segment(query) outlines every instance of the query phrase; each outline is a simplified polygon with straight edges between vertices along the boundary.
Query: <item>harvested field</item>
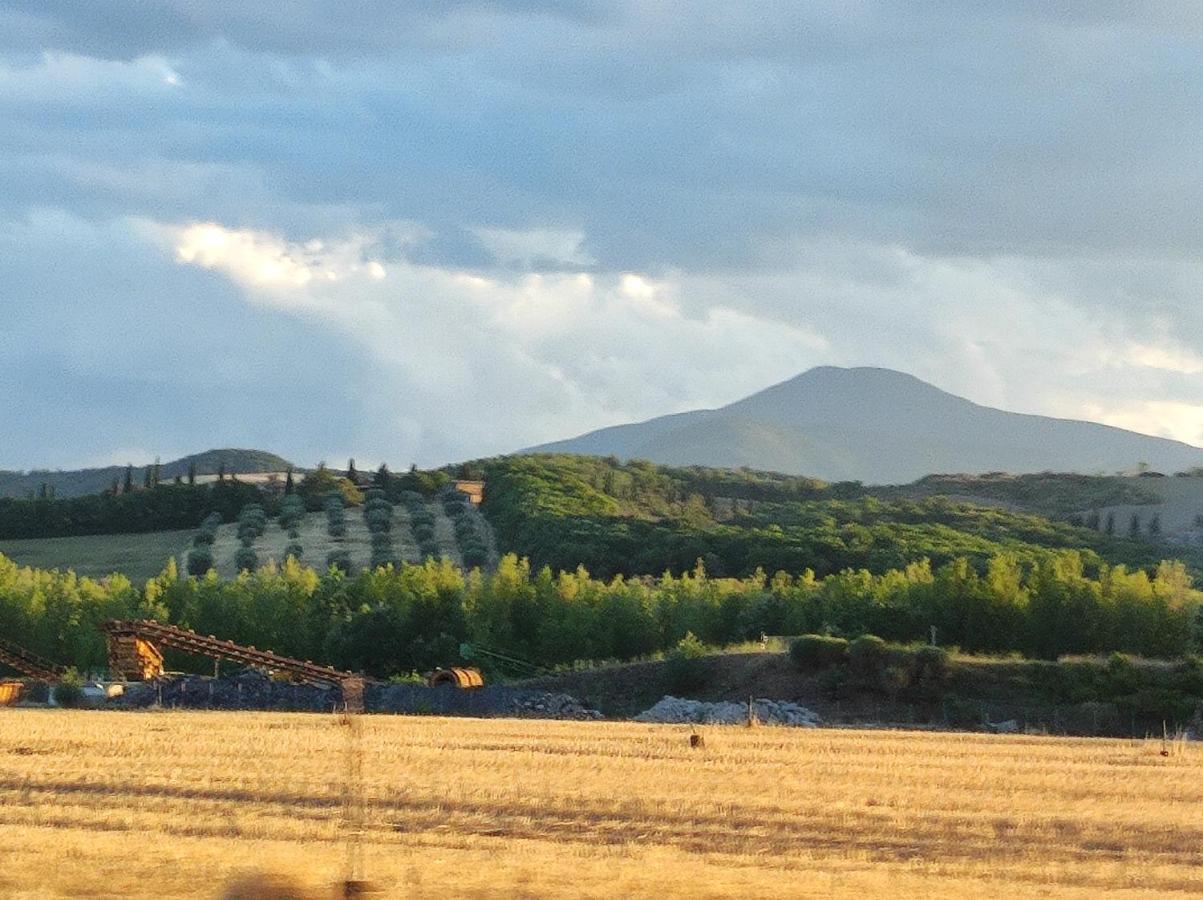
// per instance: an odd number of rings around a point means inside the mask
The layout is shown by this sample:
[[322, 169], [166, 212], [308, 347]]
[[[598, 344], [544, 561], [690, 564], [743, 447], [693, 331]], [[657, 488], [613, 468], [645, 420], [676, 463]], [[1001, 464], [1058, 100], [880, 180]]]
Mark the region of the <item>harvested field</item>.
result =
[[[690, 749], [687, 726], [370, 716], [362, 719], [367, 874], [394, 897], [641, 896], [989, 895], [1150, 896], [1203, 891], [1203, 754], [1195, 747], [1176, 747], [1164, 757], [1159, 742], [838, 730], [706, 728], [704, 749]], [[339, 822], [347, 728], [323, 715], [172, 712], [134, 714], [0, 709], [0, 895], [8, 897], [124, 896], [213, 897], [232, 872], [263, 866], [327, 886], [339, 877], [343, 851]]]

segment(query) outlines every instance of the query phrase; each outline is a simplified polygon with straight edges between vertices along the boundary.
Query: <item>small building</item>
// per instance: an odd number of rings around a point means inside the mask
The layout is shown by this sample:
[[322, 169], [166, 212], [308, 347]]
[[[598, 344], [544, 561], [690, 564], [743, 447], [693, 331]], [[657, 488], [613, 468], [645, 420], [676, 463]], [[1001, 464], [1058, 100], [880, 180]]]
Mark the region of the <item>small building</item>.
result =
[[472, 505], [479, 506], [482, 502], [485, 482], [481, 480], [456, 480], [453, 485], [455, 490], [466, 495]]

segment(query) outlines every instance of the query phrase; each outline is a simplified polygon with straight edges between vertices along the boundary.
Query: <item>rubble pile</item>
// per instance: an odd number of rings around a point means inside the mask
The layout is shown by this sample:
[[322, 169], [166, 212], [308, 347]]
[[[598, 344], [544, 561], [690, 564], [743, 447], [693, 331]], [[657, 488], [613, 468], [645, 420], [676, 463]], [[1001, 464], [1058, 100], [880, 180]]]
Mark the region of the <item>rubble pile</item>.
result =
[[518, 717], [548, 718], [578, 720], [597, 720], [602, 718], [602, 714], [598, 711], [587, 707], [579, 700], [567, 694], [525, 691], [511, 699], [510, 712]]
[[[745, 724], [748, 720], [748, 704], [725, 701], [707, 702], [665, 696], [653, 706], [634, 717], [635, 721], [655, 723], [716, 724]], [[759, 723], [800, 727], [815, 727], [820, 721], [818, 715], [806, 708], [790, 702], [765, 699], [757, 699], [752, 702], [752, 712]]]
[[167, 708], [298, 711], [332, 711], [341, 704], [341, 692], [335, 687], [275, 680], [256, 669], [248, 668], [228, 676], [217, 678], [187, 675], [152, 682], [130, 683], [117, 703], [128, 706], [148, 706], [157, 705]]

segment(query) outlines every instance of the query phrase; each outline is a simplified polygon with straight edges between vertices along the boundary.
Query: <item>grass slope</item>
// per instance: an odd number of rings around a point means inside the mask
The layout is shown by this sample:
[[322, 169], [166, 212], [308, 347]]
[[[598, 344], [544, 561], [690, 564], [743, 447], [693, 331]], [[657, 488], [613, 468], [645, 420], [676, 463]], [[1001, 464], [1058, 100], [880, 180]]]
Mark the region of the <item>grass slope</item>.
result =
[[102, 577], [118, 571], [138, 583], [158, 574], [173, 556], [179, 557], [187, 548], [193, 535], [193, 531], [162, 531], [140, 534], [98, 535], [57, 538], [0, 540], [0, 553], [22, 565], [47, 569], [74, 570], [79, 576]]
[[[1189, 744], [1162, 758], [1159, 742], [841, 730], [708, 728], [704, 750], [692, 750], [686, 728], [615, 723], [368, 717], [361, 719], [364, 873], [388, 896], [439, 898], [674, 896], [708, 897], [845, 896], [1162, 896], [1203, 892], [1203, 751]], [[322, 895], [343, 876], [342, 796], [348, 729], [330, 716], [239, 713], [123, 714], [0, 709], [0, 894], [11, 897], [99, 896], [213, 898], [230, 878], [251, 868], [287, 873]]]

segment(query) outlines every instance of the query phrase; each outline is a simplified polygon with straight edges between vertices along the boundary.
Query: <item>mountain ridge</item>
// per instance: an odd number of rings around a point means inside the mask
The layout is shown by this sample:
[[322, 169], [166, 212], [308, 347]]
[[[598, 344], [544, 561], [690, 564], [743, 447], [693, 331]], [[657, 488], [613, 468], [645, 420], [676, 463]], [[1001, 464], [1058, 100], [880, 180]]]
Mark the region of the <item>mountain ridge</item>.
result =
[[752, 468], [836, 480], [852, 480], [878, 484], [907, 483], [930, 474], [1008, 472], [1019, 474], [1049, 471], [1092, 473], [1134, 469], [1143, 462], [1156, 470], [1175, 471], [1203, 465], [1203, 448], [1094, 422], [996, 409], [952, 394], [907, 373], [884, 368], [819, 366], [722, 407], [684, 412], [601, 429], [571, 438], [527, 448], [520, 453], [558, 452], [645, 459], [666, 464]]

